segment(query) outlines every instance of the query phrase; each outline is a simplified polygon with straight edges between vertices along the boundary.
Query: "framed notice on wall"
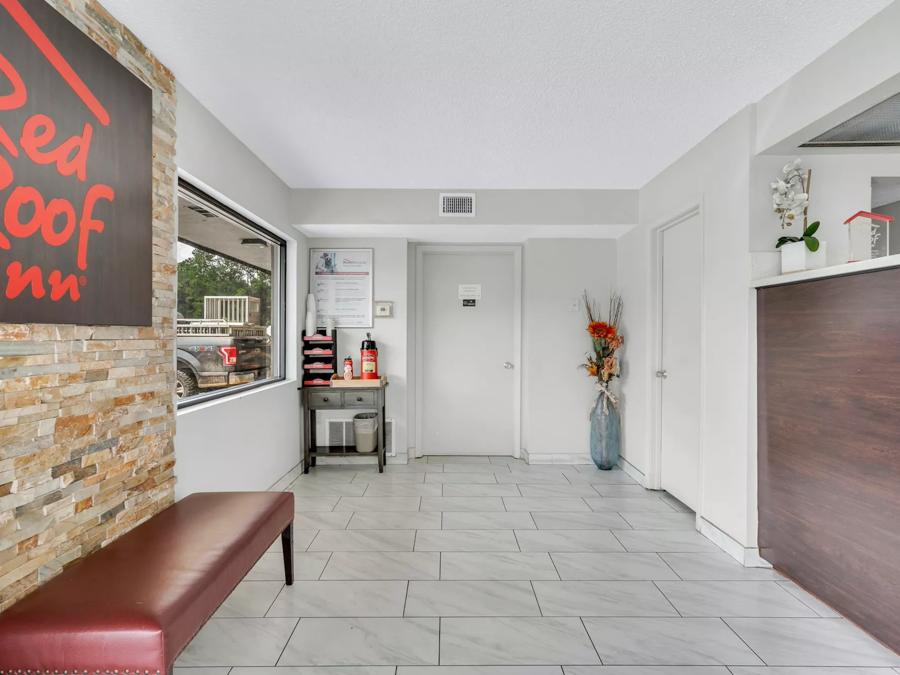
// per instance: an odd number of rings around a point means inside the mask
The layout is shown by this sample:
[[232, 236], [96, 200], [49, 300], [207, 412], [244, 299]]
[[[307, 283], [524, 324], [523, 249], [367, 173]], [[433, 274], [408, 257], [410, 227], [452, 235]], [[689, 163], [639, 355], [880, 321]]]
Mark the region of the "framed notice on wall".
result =
[[152, 90], [47, 3], [36, 0], [0, 0], [0, 322], [146, 326], [152, 323]]
[[317, 308], [317, 326], [324, 326], [329, 317], [337, 328], [370, 328], [373, 324], [373, 249], [331, 249], [315, 248], [310, 250], [310, 292], [315, 296]]

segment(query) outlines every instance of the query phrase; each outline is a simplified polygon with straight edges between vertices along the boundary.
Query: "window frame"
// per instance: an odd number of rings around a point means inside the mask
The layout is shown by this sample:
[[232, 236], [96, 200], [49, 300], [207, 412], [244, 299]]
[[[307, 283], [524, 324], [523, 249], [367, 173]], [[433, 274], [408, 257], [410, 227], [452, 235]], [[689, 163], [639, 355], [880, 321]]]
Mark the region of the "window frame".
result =
[[[276, 263], [272, 272], [272, 299], [271, 303], [273, 348], [270, 356], [273, 370], [276, 375], [250, 383], [203, 392], [189, 398], [176, 401], [176, 410], [180, 411], [201, 404], [223, 399], [286, 380], [287, 334], [286, 326], [287, 300], [287, 241], [264, 226], [241, 213], [179, 176], [175, 198], [185, 197], [191, 201], [198, 202], [224, 219], [248, 230], [277, 247]], [[201, 247], [197, 247], [225, 258], [229, 256]], [[177, 370], [177, 332], [175, 342], [175, 364]], [[176, 236], [176, 245], [180, 240], [180, 226]], [[178, 288], [176, 282], [176, 314], [177, 310]]]

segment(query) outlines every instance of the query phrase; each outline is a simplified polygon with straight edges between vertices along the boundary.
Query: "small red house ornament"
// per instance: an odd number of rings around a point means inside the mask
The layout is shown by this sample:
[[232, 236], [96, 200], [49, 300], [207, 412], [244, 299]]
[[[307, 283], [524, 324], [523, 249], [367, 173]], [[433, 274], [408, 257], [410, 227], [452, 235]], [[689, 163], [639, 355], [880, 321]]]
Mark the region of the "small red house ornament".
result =
[[890, 223], [895, 219], [891, 216], [867, 211], [859, 211], [844, 221], [844, 224], [848, 226], [849, 255], [848, 262], [866, 260], [887, 255], [890, 250], [889, 242]]

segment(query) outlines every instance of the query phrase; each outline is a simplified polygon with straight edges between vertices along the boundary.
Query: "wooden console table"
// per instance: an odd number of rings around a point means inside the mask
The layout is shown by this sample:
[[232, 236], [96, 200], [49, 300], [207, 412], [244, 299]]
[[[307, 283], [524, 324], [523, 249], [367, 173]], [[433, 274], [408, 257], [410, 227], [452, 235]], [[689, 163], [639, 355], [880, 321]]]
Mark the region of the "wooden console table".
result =
[[[310, 466], [316, 466], [316, 457], [356, 456], [363, 457], [374, 455], [377, 457], [379, 472], [383, 472], [385, 461], [386, 428], [385, 401], [385, 393], [386, 381], [382, 384], [375, 381], [372, 387], [308, 387], [300, 388], [302, 417], [304, 422], [303, 435], [303, 472], [308, 474]], [[321, 446], [316, 443], [316, 412], [320, 410], [351, 410], [355, 412], [374, 410], [377, 414], [377, 447], [374, 453], [361, 454], [357, 452], [355, 446]]]

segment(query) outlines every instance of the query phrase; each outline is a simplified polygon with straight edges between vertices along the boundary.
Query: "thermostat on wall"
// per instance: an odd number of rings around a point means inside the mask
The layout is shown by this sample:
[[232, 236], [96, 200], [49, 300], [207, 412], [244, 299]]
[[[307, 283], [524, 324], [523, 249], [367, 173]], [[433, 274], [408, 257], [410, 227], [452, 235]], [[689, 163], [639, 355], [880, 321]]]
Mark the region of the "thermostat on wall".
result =
[[376, 301], [374, 304], [374, 310], [375, 317], [384, 318], [393, 316], [393, 303], [390, 301]]

